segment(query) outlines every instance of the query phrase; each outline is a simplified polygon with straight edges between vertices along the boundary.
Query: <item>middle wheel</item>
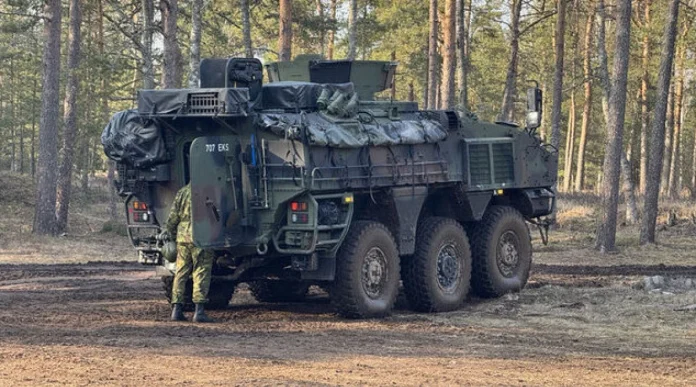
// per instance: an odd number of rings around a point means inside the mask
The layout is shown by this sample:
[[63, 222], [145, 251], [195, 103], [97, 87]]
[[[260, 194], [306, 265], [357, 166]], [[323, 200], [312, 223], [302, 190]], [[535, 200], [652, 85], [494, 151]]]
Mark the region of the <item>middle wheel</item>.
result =
[[433, 217], [425, 219], [419, 226], [417, 234], [415, 254], [404, 261], [402, 275], [405, 292], [411, 306], [414, 310], [422, 312], [441, 312], [454, 310], [460, 307], [469, 292], [472, 260], [470, 248], [467, 236], [461, 225], [453, 219], [441, 217]]

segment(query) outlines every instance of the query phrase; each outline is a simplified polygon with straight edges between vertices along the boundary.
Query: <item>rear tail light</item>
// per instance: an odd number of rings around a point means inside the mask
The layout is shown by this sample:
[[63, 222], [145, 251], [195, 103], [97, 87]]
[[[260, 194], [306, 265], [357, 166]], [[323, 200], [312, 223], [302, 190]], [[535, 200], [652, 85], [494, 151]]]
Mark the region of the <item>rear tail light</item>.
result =
[[308, 204], [305, 202], [292, 202], [291, 201], [290, 206], [291, 211], [295, 212], [302, 211], [307, 211], [308, 209]]
[[135, 201], [133, 203], [133, 208], [137, 210], [147, 210], [147, 205], [145, 202]]
[[133, 220], [136, 222], [148, 222], [150, 219], [150, 217], [148, 213], [146, 212], [134, 212], [133, 215]]

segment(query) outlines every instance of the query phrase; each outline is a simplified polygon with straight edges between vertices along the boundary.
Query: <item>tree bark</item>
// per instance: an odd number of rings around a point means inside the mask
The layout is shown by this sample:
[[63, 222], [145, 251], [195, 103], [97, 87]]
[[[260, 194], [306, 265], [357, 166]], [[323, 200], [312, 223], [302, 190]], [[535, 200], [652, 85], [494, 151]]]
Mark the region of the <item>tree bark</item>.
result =
[[457, 0], [457, 6], [456, 31], [457, 39], [457, 58], [459, 98], [458, 102], [463, 109], [469, 110], [468, 99], [468, 78], [469, 58], [470, 42], [469, 35], [471, 19], [471, 0]]
[[443, 57], [441, 75], [442, 73], [441, 88], [441, 104], [440, 108], [445, 109], [450, 109], [455, 103], [455, 73], [457, 68], [456, 55], [456, 0], [445, 0], [445, 8], [443, 26], [442, 32], [443, 36]]
[[631, 10], [631, 0], [617, 0], [616, 44], [613, 68], [613, 77], [609, 101], [609, 113], [607, 125], [607, 135], [603, 168], [604, 174], [604, 181], [602, 185], [602, 199], [597, 236], [596, 248], [604, 253], [614, 251], [615, 246], [621, 165], [623, 135], [627, 86], [628, 66], [630, 46]]
[[[199, 85], [200, 75], [199, 71], [201, 34], [202, 24], [203, 0], [192, 0], [191, 19], [190, 44], [189, 70], [188, 87], [191, 88], [197, 88]], [[241, 0], [242, 4], [242, 13], [244, 16], [244, 4], [247, 0]]]
[[669, 185], [667, 191], [667, 195], [671, 198], [677, 198], [679, 193], [678, 186], [679, 176], [681, 169], [679, 164], [680, 160], [680, 154], [682, 130], [683, 116], [685, 77], [686, 70], [685, 65], [687, 45], [686, 40], [690, 27], [690, 23], [686, 20], [682, 23], [681, 36], [675, 71], [674, 110], [673, 118], [674, 126], [673, 126], [671, 159], [669, 171]]
[[650, 45], [650, 36], [649, 32], [650, 20], [650, 12], [651, 0], [644, 0], [644, 6], [643, 34], [642, 47], [642, 69], [640, 95], [641, 111], [641, 125], [640, 148], [639, 189], [640, 193], [644, 195], [648, 178], [648, 158], [649, 116], [647, 96], [649, 84], [649, 67]]
[[632, 225], [637, 223], [639, 219], [637, 203], [633, 181], [631, 177], [631, 173], [632, 169], [631, 164], [627, 157], [626, 153], [622, 152], [621, 155], [621, 175], [624, 193], [626, 196], [626, 224]]
[[178, 34], [178, 27], [177, 27], [179, 8], [178, 7], [178, 0], [160, 0], [160, 9], [162, 14], [163, 34], [163, 66], [162, 87], [166, 89], [173, 88], [180, 88], [182, 79], [181, 72], [181, 54], [177, 36]]
[[[505, 88], [504, 90], [502, 108], [500, 117], [501, 121], [514, 122], [515, 109], [514, 104], [517, 92], [516, 89], [518, 66], [519, 50], [519, 42], [520, 30], [519, 28], [522, 4], [522, 0], [510, 0], [511, 19], [510, 28], [511, 37], [510, 44], [511, 45], [509, 62], [508, 63]], [[564, 3], [565, 0], [559, 0], [559, 4]], [[563, 38], [559, 39], [562, 43]]]
[[32, 90], [31, 116], [32, 121], [31, 144], [30, 150], [31, 154], [31, 170], [32, 178], [34, 178], [36, 174], [36, 137], [36, 118], [37, 114], [36, 109], [37, 93], [38, 89], [37, 80], [38, 79], [34, 78]]
[[566, 0], [557, 0], [557, 19], [555, 35], [555, 63], [552, 110], [552, 118], [551, 123], [552, 127], [550, 139], [550, 144], [557, 149], [560, 149], [561, 127], [561, 114], [563, 85], [564, 61], [564, 36], [565, 26]]
[[674, 109], [675, 105], [674, 100], [674, 96], [675, 86], [673, 82], [670, 85], [667, 102], [665, 137], [663, 159], [662, 163], [661, 192], [663, 196], [667, 195], [668, 188], [670, 185], [670, 177], [669, 170], [672, 158], [672, 140], [674, 124]]
[[56, 225], [56, 233], [63, 233], [67, 231], [69, 205], [71, 196], [73, 163], [74, 163], [75, 145], [77, 130], [77, 96], [79, 92], [79, 81], [77, 72], [79, 67], [80, 59], [81, 25], [81, 10], [80, 0], [70, 0], [69, 11], [70, 18], [69, 25], [69, 42], [67, 68], [67, 82], [64, 103], [64, 131], [62, 144], [57, 188]]
[[572, 163], [574, 156], [574, 142], [576, 122], [576, 109], [575, 94], [573, 90], [571, 90], [569, 105], [568, 120], [568, 126], [566, 140], [564, 163], [564, 176], [562, 188], [563, 192], [569, 192], [570, 190], [572, 178]]
[[437, 0], [430, 0], [429, 17], [429, 29], [428, 59], [427, 102], [427, 109], [437, 109], [437, 95], [438, 75], [437, 73], [438, 67], [438, 7]]
[[320, 19], [322, 24], [319, 30], [319, 51], [322, 57], [324, 57], [326, 52], [326, 39], [325, 16], [325, 11], [324, 6], [322, 0], [315, 0], [315, 6], [318, 18]]
[[56, 230], [56, 220], [55, 216], [57, 172], [55, 167], [58, 161], [57, 152], [59, 103], [60, 58], [61, 18], [61, 0], [46, 0], [44, 8], [44, 42], [43, 67], [42, 105], [39, 129], [39, 153], [37, 169], [38, 180], [36, 187], [36, 202], [33, 230], [34, 234], [53, 235]]
[[348, 42], [349, 44], [347, 58], [350, 60], [355, 60], [357, 53], [357, 26], [358, 8], [358, 4], [357, 0], [349, 0], [348, 13]]
[[[332, 60], [334, 56], [335, 38], [336, 27], [334, 25], [329, 31], [328, 41], [327, 54], [328, 60]], [[337, 0], [330, 0], [330, 6], [329, 11], [332, 22], [336, 23], [336, 18]]]
[[592, 105], [592, 88], [593, 84], [592, 63], [592, 45], [593, 29], [595, 17], [595, 9], [593, 8], [588, 15], [585, 30], [583, 65], [584, 89], [584, 101], [580, 136], [578, 148], [574, 186], [574, 191], [582, 191], [584, 187], [585, 159], [585, 155], [588, 131], [591, 119]]
[[253, 50], [251, 34], [250, 10], [249, 7], [249, 0], [241, 0], [242, 26], [243, 40], [245, 56], [248, 58], [253, 58], [254, 55]]
[[640, 236], [640, 244], [656, 243], [655, 232], [658, 208], [660, 173], [664, 147], [665, 119], [670, 82], [672, 74], [672, 69], [680, 0], [670, 0], [669, 13], [666, 21], [663, 40], [663, 45], [657, 84], [657, 95], [649, 142], [650, 154], [648, 161], [648, 174], [651, 178], [646, 185], [646, 190]]
[[142, 65], [143, 89], [155, 89], [154, 76], [154, 67], [152, 58], [153, 28], [154, 9], [153, 0], [142, 0], [141, 3], [142, 13], [141, 17], [142, 21], [141, 46], [140, 49], [142, 60]]
[[279, 61], [290, 61], [292, 58], [292, 38], [293, 34], [292, 23], [292, 0], [280, 0], [279, 41]]

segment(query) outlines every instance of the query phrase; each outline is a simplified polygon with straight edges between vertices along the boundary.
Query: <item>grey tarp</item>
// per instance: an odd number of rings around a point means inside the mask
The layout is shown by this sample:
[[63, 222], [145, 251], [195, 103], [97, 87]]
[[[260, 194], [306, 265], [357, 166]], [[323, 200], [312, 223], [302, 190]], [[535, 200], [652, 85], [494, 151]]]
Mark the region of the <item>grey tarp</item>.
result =
[[217, 112], [214, 114], [240, 116], [247, 116], [251, 108], [249, 100], [249, 92], [247, 88], [209, 88], [207, 89], [174, 89], [152, 90], [140, 90], [138, 96], [138, 113], [146, 115], [175, 115], [198, 114], [195, 108], [200, 107], [205, 108], [210, 105], [201, 105], [195, 103], [196, 99], [204, 97], [211, 94], [215, 96], [215, 105], [211, 106]]
[[261, 114], [259, 124], [261, 128], [290, 139], [301, 140], [301, 127], [306, 130], [307, 139], [310, 145], [344, 148], [359, 147], [368, 145], [379, 146], [386, 146], [402, 144], [413, 144], [432, 143], [444, 140], [447, 135], [439, 122], [427, 119], [375, 122], [367, 124], [356, 122], [349, 122], [338, 124], [327, 119], [320, 113], [307, 113], [289, 114]]
[[349, 95], [354, 92], [354, 87], [352, 83], [336, 84], [324, 84], [305, 82], [283, 81], [263, 85], [262, 91], [263, 109], [283, 109], [312, 110], [317, 109], [317, 99], [324, 88], [332, 94], [337, 90]]
[[145, 167], [167, 161], [168, 157], [164, 140], [159, 127], [151, 120], [143, 117], [134, 110], [126, 110], [115, 113], [101, 134], [101, 141], [106, 155], [111, 159], [117, 162], [122, 162], [137, 167]]

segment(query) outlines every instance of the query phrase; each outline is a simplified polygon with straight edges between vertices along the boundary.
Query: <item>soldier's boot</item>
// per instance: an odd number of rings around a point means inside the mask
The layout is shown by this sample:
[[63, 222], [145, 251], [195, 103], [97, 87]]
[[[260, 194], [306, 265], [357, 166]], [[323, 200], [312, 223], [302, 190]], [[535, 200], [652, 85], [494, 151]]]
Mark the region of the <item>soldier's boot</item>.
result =
[[187, 321], [186, 317], [184, 316], [183, 309], [183, 305], [178, 303], [177, 304], [173, 304], [172, 309], [171, 320], [174, 321]]
[[193, 321], [195, 322], [202, 323], [211, 323], [215, 321], [205, 313], [204, 307], [204, 304], [195, 304], [195, 312], [193, 317]]

